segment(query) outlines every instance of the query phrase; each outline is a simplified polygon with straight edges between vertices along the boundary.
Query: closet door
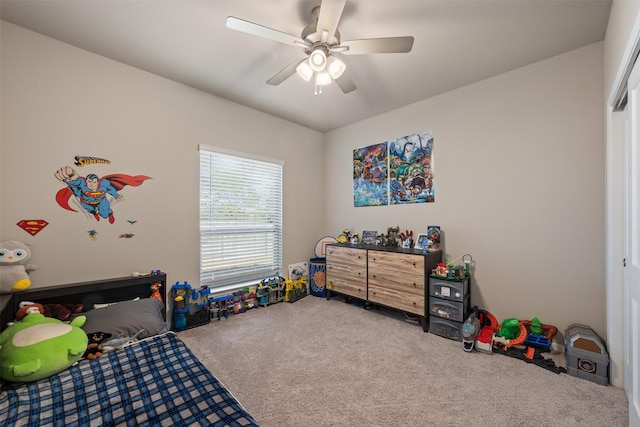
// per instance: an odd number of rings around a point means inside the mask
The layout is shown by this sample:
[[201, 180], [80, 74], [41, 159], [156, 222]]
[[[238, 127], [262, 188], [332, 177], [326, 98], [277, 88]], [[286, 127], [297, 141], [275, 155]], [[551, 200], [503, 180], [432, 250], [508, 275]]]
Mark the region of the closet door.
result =
[[629, 402], [629, 425], [633, 427], [640, 427], [640, 65], [637, 61], [628, 81], [627, 130], [625, 153], [625, 238], [624, 281], [623, 291], [625, 304], [623, 318], [625, 389]]

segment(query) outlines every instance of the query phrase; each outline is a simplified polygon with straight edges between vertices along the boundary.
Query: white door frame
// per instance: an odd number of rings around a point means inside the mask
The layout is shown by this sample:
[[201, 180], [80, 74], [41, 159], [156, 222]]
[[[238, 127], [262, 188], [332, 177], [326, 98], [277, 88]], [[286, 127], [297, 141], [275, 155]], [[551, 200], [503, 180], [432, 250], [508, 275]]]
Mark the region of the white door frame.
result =
[[640, 193], [638, 178], [640, 171], [639, 159], [640, 137], [640, 64], [637, 60], [629, 81], [629, 100], [626, 111], [628, 129], [625, 155], [627, 163], [626, 172], [625, 191], [626, 195], [625, 220], [626, 248], [625, 252], [624, 299], [625, 306], [623, 311], [624, 315], [624, 386], [629, 402], [629, 426], [640, 427], [640, 386], [638, 378], [640, 365], [640, 331], [638, 323], [640, 315], [640, 256], [638, 252], [640, 236], [640, 230], [637, 223], [640, 205], [639, 199]]
[[624, 192], [620, 190], [624, 187], [624, 143], [626, 136], [626, 127], [625, 112], [615, 112], [609, 106], [607, 114], [606, 190], [606, 310], [607, 340], [610, 361], [609, 368], [610, 384], [622, 388], [624, 383], [623, 320], [623, 281], [624, 276], [622, 261], [624, 257]]
[[[625, 362], [623, 329], [624, 323], [624, 270], [623, 261], [625, 254], [625, 238], [624, 234], [625, 208], [625, 147], [627, 135], [626, 112], [616, 110], [627, 88], [627, 80], [640, 50], [640, 13], [636, 18], [613, 85], [606, 107], [606, 169], [606, 287], [607, 335], [610, 357], [610, 381], [613, 386], [623, 387], [625, 374], [624, 369]], [[640, 366], [636, 363], [634, 367], [635, 372], [640, 372]], [[633, 410], [630, 403], [629, 410]], [[640, 419], [634, 416], [634, 420]]]

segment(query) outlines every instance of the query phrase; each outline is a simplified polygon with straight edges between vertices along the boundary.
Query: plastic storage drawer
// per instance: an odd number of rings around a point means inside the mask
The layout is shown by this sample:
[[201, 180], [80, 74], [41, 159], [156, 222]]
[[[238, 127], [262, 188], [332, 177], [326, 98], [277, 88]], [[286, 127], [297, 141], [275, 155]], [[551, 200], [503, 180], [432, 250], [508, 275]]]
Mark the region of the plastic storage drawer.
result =
[[444, 319], [462, 322], [465, 320], [465, 308], [463, 302], [455, 302], [434, 298], [429, 298], [429, 313], [433, 316], [437, 316]]
[[464, 297], [469, 294], [469, 280], [467, 279], [459, 281], [429, 278], [429, 294], [436, 297], [453, 301], [463, 301]]
[[443, 337], [458, 341], [462, 341], [461, 334], [461, 329], [462, 323], [447, 320], [434, 316], [430, 316], [429, 332]]

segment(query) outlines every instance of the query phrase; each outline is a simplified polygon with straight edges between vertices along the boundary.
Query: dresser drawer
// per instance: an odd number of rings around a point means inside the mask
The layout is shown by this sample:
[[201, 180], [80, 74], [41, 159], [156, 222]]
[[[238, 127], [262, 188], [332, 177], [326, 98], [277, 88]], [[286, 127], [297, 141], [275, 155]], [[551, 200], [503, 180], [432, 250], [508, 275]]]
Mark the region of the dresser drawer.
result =
[[326, 285], [328, 290], [355, 297], [363, 300], [367, 299], [367, 294], [366, 285], [364, 282], [360, 282], [339, 277], [333, 277], [327, 276], [327, 281]]
[[396, 292], [414, 294], [424, 298], [425, 292], [424, 275], [411, 274], [374, 269], [369, 269], [368, 274], [368, 282], [369, 286], [377, 286], [387, 288]]
[[360, 283], [364, 285], [367, 277], [366, 268], [357, 266], [333, 262], [327, 262], [326, 267], [326, 280], [329, 281], [338, 278], [348, 281], [352, 281]]
[[424, 295], [409, 293], [390, 288], [386, 286], [379, 286], [369, 283], [368, 288], [368, 300], [372, 302], [380, 304], [418, 315], [424, 316], [425, 312], [425, 304]]
[[457, 281], [445, 280], [429, 277], [429, 295], [453, 301], [463, 301], [464, 297], [469, 294], [469, 280]]
[[424, 275], [425, 271], [424, 262], [424, 256], [391, 252], [379, 251], [369, 251], [368, 256], [368, 264], [370, 270], [387, 270], [412, 274], [419, 274]]
[[465, 311], [464, 302], [458, 302], [448, 301], [436, 298], [429, 298], [429, 314], [442, 318], [459, 322], [464, 322], [466, 313]]
[[357, 267], [361, 267], [362, 269], [366, 269], [367, 259], [367, 252], [363, 249], [335, 246], [327, 246], [326, 253], [326, 261], [327, 265], [338, 263], [345, 265]]

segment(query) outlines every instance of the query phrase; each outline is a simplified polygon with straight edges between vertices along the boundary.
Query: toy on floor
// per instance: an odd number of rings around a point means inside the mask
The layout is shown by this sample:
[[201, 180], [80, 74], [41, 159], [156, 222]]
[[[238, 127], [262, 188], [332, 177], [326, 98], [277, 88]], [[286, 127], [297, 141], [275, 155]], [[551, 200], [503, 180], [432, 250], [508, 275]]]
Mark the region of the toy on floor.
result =
[[545, 349], [548, 351], [551, 349], [552, 338], [557, 334], [557, 329], [555, 326], [551, 325], [542, 324], [538, 318], [534, 317], [531, 321], [525, 320], [520, 321], [528, 331], [528, 335], [524, 343], [529, 346], [538, 347]]
[[31, 252], [27, 245], [18, 241], [5, 241], [0, 243], [0, 293], [8, 293], [22, 291], [30, 287], [31, 283], [28, 273], [37, 269], [36, 265], [27, 263], [31, 257]]
[[510, 318], [504, 321], [499, 327], [497, 332], [493, 335], [492, 345], [493, 349], [501, 349], [505, 351], [511, 347], [522, 344], [525, 342], [527, 335], [527, 330], [518, 319]]
[[476, 313], [472, 312], [462, 326], [461, 331], [463, 346], [463, 350], [470, 353], [473, 349], [481, 328], [480, 321], [477, 317]]
[[475, 340], [475, 348], [479, 351], [488, 353], [492, 353], [492, 342], [494, 333], [498, 327], [498, 322], [494, 315], [487, 311], [480, 309], [476, 306], [474, 306], [472, 312], [475, 313], [480, 325], [480, 329]]

